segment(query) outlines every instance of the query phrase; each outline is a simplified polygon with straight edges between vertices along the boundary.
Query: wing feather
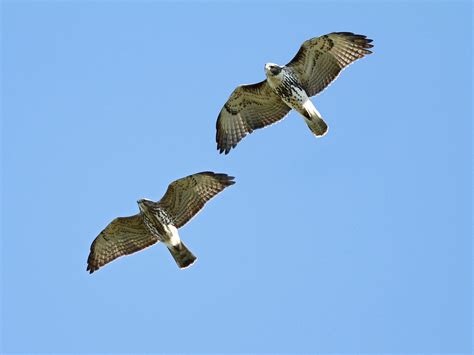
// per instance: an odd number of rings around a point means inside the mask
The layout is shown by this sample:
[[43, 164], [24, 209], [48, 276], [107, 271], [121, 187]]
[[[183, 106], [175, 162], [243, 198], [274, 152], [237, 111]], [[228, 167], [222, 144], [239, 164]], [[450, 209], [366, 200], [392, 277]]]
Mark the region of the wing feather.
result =
[[115, 219], [96, 237], [91, 246], [88, 261], [87, 271], [92, 273], [113, 260], [121, 256], [127, 255], [141, 250], [157, 242], [157, 238], [152, 236], [147, 230], [145, 226], [141, 214], [127, 217], [119, 217]]
[[290, 107], [285, 104], [265, 81], [254, 84], [238, 86], [233, 92], [221, 110], [216, 123], [216, 135], [217, 149], [222, 153], [228, 154], [230, 150], [236, 146], [246, 135], [251, 133], [256, 129], [262, 128], [272, 124], [280, 120], [290, 111]]
[[373, 47], [371, 39], [367, 39], [366, 36], [356, 34], [349, 32], [335, 32], [322, 36], [313, 38], [304, 42], [296, 55], [286, 66], [293, 68], [299, 75], [306, 91], [309, 97], [316, 95], [322, 91], [334, 81], [342, 70], [352, 63], [368, 54], [373, 53], [368, 49]]
[[158, 202], [158, 206], [163, 209], [172, 220], [174, 225], [179, 228], [185, 224], [202, 209], [206, 202], [223, 190], [227, 187], [234, 184], [233, 177], [223, 174], [218, 174], [211, 172], [201, 172], [177, 180], [170, 184], [163, 198]]

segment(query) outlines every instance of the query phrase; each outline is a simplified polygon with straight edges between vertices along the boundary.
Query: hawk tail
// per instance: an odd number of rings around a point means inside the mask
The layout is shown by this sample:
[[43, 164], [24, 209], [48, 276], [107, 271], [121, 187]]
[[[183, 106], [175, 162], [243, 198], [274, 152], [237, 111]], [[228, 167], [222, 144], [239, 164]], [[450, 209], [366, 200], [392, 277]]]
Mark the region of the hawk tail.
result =
[[319, 137], [323, 136], [327, 133], [328, 129], [328, 127], [324, 120], [321, 118], [313, 118], [309, 120], [305, 118], [305, 120], [309, 128], [315, 136]]
[[309, 128], [315, 136], [320, 137], [325, 135], [328, 131], [328, 127], [324, 120], [322, 119], [321, 115], [309, 99], [302, 105], [305, 110], [304, 118]]
[[180, 243], [174, 246], [168, 246], [168, 248], [170, 252], [177, 264], [179, 268], [183, 269], [188, 267], [194, 263], [196, 259], [196, 258], [192, 253], [184, 244], [185, 243], [180, 242]]

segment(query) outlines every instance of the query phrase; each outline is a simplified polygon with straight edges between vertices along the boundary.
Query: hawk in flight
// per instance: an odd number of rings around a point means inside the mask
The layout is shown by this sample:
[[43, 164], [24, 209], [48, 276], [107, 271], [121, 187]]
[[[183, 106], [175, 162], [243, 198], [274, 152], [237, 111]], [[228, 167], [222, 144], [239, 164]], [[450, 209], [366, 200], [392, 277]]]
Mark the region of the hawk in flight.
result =
[[137, 201], [140, 212], [134, 216], [116, 218], [101, 232], [91, 245], [87, 269], [91, 273], [120, 256], [127, 255], [139, 251], [160, 241], [165, 244], [179, 267], [185, 268], [193, 264], [196, 258], [188, 248], [184, 245], [179, 236], [178, 229], [184, 225], [203, 208], [206, 202], [230, 185], [234, 185], [233, 177], [223, 174], [218, 174], [211, 172], [201, 172], [177, 180], [170, 184], [163, 198], [158, 202], [142, 199]]
[[218, 152], [227, 154], [248, 134], [254, 130], [273, 124], [280, 120], [292, 109], [300, 113], [315, 136], [323, 136], [329, 128], [309, 98], [323, 91], [339, 74], [342, 70], [353, 62], [371, 53], [372, 41], [365, 36], [346, 32], [334, 32], [329, 34], [307, 40], [302, 45], [294, 58], [285, 66], [269, 63], [265, 65], [266, 80], [255, 84], [237, 86], [221, 110], [216, 123], [216, 139]]

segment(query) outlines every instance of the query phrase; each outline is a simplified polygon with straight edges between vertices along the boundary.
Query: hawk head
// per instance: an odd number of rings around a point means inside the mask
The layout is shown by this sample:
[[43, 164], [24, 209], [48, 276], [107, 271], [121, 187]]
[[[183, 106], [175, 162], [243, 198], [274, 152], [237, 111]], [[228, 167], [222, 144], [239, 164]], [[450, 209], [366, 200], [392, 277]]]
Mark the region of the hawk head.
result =
[[137, 203], [141, 212], [144, 212], [150, 208], [154, 203], [153, 201], [146, 199], [141, 199], [137, 201]]
[[276, 64], [272, 63], [268, 63], [266, 64], [265, 65], [265, 72], [267, 76], [276, 76], [280, 73], [283, 68]]

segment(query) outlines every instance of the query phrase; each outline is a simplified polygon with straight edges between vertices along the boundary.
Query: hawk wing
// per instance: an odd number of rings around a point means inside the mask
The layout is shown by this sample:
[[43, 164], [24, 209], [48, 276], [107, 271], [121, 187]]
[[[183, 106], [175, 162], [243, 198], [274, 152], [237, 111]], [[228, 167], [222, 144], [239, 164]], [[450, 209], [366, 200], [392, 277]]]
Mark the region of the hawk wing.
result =
[[178, 228], [185, 224], [202, 209], [206, 202], [223, 190], [227, 187], [234, 184], [233, 177], [223, 174], [218, 174], [211, 172], [201, 172], [177, 180], [170, 184], [164, 196], [158, 203], [158, 207], [162, 208], [172, 220], [174, 225]]
[[367, 48], [372, 48], [371, 39], [367, 39], [366, 36], [354, 34], [349, 32], [335, 32], [319, 37], [313, 38], [304, 42], [296, 55], [287, 65], [298, 73], [308, 96], [313, 96], [319, 93], [327, 87], [339, 74], [343, 69], [352, 63], [368, 54], [373, 53]]
[[233, 92], [221, 110], [216, 123], [216, 135], [217, 149], [222, 153], [228, 154], [230, 150], [236, 146], [239, 141], [254, 130], [260, 128], [273, 124], [283, 118], [291, 109], [273, 91], [268, 84], [266, 80], [255, 84], [238, 86]]
[[88, 261], [87, 271], [92, 273], [113, 260], [121, 256], [130, 254], [141, 250], [159, 241], [149, 233], [144, 225], [143, 218], [140, 214], [127, 217], [119, 217], [113, 220], [99, 235], [93, 242], [91, 246]]

